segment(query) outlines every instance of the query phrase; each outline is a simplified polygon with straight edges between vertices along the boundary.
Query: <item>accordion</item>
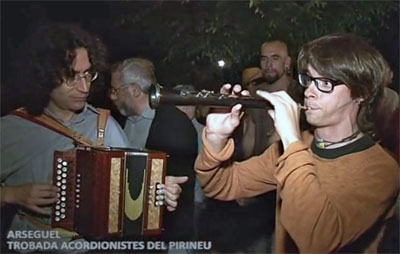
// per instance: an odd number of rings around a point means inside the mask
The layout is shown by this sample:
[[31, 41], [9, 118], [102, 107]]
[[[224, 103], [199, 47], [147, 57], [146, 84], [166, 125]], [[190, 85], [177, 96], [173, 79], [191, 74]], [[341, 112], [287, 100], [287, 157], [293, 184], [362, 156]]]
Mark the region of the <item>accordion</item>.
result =
[[54, 151], [53, 174], [53, 183], [60, 189], [58, 193], [59, 201], [52, 207], [51, 224], [53, 228], [61, 228], [76, 232], [82, 236], [94, 238], [119, 237], [125, 237], [141, 235], [148, 236], [161, 234], [164, 199], [160, 192], [160, 184], [164, 183], [167, 155], [162, 152], [128, 149], [106, 148], [78, 147], [64, 152]]

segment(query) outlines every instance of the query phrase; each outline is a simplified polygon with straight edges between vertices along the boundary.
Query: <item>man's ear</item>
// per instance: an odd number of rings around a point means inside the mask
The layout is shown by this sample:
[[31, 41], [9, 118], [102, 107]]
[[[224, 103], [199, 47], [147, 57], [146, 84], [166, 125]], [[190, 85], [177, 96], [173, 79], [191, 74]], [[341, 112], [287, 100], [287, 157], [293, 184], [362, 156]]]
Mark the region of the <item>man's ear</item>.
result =
[[291, 57], [289, 56], [287, 56], [284, 63], [285, 69], [289, 69], [290, 71], [291, 67]]
[[130, 93], [135, 97], [139, 97], [140, 96], [142, 92], [139, 86], [140, 85], [134, 84], [130, 86], [129, 89]]
[[286, 75], [290, 76], [292, 75], [291, 62], [291, 57], [289, 56], [287, 56], [284, 62], [284, 70], [286, 74]]

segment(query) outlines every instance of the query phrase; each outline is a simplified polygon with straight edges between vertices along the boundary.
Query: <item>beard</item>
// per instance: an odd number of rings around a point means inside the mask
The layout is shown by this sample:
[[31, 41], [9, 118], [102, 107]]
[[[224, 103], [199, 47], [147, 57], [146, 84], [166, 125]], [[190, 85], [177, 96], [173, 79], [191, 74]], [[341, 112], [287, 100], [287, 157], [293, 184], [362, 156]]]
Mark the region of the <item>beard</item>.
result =
[[271, 84], [275, 82], [279, 79], [277, 75], [264, 75], [264, 81], [265, 79], [266, 83]]
[[130, 116], [134, 115], [134, 113], [130, 106], [124, 103], [119, 104], [121, 105], [116, 105], [117, 108], [120, 114], [126, 117], [130, 117]]
[[262, 72], [263, 77], [266, 82], [266, 83], [271, 84], [275, 83], [278, 80], [285, 74], [283, 73], [281, 73], [281, 74], [276, 71], [272, 72], [268, 72], [270, 73]]

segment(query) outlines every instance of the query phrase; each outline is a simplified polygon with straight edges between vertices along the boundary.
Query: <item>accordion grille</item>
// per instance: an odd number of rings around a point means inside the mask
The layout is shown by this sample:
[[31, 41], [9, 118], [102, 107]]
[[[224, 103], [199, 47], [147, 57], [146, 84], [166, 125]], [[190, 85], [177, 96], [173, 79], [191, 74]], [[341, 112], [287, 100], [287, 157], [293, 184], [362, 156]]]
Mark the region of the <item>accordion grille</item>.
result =
[[[158, 183], [162, 183], [163, 177], [162, 172], [163, 174], [164, 160], [162, 159], [152, 159], [151, 164], [151, 175], [150, 186], [154, 186]], [[156, 229], [160, 228], [160, 215], [161, 211], [160, 207], [154, 205], [155, 203], [156, 202], [151, 202], [148, 209], [148, 223], [147, 227], [150, 231], [152, 229]]]
[[114, 233], [118, 232], [119, 228], [118, 226], [119, 218], [120, 186], [120, 180], [121, 158], [112, 158], [111, 161], [110, 184], [109, 206], [109, 210], [108, 217], [109, 215], [108, 224], [108, 232], [110, 233]]

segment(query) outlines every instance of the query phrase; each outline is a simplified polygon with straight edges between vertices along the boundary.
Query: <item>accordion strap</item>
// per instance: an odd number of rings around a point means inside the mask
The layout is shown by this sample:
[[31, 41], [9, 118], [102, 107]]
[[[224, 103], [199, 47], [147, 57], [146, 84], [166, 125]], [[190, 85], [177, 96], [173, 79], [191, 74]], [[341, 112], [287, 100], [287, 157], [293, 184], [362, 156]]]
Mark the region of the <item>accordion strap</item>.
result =
[[107, 120], [110, 115], [110, 110], [103, 109], [101, 108], [97, 108], [97, 110], [99, 113], [99, 115], [97, 119], [97, 140], [96, 145], [99, 146], [103, 146], [104, 144], [105, 127], [106, 127]]
[[93, 146], [92, 142], [86, 137], [66, 127], [49, 116], [45, 114], [41, 114], [40, 116], [33, 117], [28, 114], [23, 108], [19, 108], [19, 109], [12, 111], [11, 114], [21, 117], [28, 120], [45, 127], [49, 129], [62, 135], [72, 139], [80, 145], [89, 146]]

